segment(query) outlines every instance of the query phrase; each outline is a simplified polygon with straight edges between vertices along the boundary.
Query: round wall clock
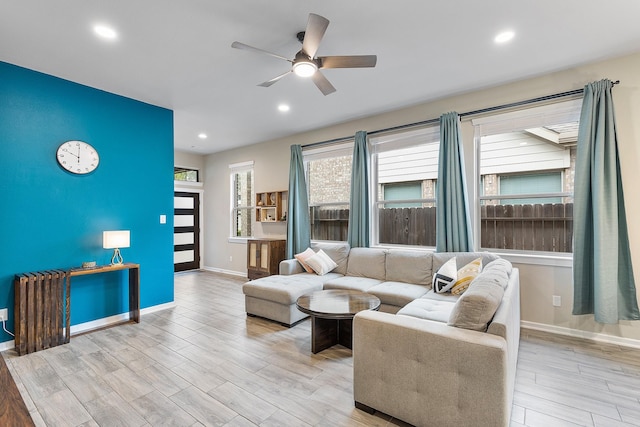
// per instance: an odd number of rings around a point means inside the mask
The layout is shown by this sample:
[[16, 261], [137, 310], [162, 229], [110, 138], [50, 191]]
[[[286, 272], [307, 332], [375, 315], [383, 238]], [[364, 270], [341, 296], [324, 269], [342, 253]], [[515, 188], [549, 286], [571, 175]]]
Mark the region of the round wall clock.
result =
[[56, 155], [58, 163], [65, 169], [74, 174], [87, 174], [93, 171], [98, 167], [99, 161], [99, 156], [95, 148], [86, 142], [73, 140], [65, 142], [58, 147]]

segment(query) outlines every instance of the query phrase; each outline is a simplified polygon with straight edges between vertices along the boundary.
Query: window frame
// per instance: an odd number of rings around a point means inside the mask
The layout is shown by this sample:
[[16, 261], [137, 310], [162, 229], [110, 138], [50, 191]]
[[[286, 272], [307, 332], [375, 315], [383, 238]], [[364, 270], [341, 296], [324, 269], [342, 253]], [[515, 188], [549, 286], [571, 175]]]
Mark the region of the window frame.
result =
[[542, 265], [551, 265], [567, 267], [571, 267], [573, 252], [560, 252], [489, 248], [481, 247], [481, 207], [484, 200], [558, 197], [567, 198], [573, 198], [574, 192], [556, 192], [529, 194], [505, 195], [491, 195], [487, 196], [483, 194], [481, 167], [481, 139], [486, 136], [526, 130], [532, 128], [548, 126], [575, 121], [579, 122], [582, 97], [568, 100], [560, 100], [547, 105], [530, 107], [514, 111], [471, 119], [474, 130], [474, 171], [473, 176], [474, 182], [473, 189], [473, 230], [476, 250], [483, 251], [490, 251], [501, 255], [513, 262]]
[[[229, 165], [230, 173], [230, 210], [229, 233], [228, 242], [245, 242], [254, 237], [253, 234], [255, 229], [254, 225], [255, 221], [255, 186], [254, 184], [255, 180], [254, 161], [248, 161]], [[237, 175], [246, 171], [251, 171], [251, 193], [248, 205], [243, 205], [239, 206], [236, 191]], [[249, 220], [251, 227], [251, 234], [248, 236], [237, 236], [236, 217], [238, 210], [248, 210]]]
[[[350, 200], [342, 201], [323, 202], [312, 204], [311, 184], [309, 163], [312, 161], [349, 156], [352, 160], [353, 153], [353, 149], [355, 141], [354, 138], [347, 138], [347, 139], [318, 147], [303, 147], [302, 153], [308, 199], [308, 203], [310, 218], [312, 221], [311, 212], [313, 207], [340, 206], [346, 205], [349, 210], [350, 207]], [[327, 242], [333, 242], [333, 240], [322, 240], [311, 237], [312, 241]], [[313, 224], [310, 224], [310, 230], [313, 235]], [[349, 192], [350, 194], [351, 177], [349, 180]], [[347, 242], [345, 240], [339, 242]], [[348, 228], [348, 220], [347, 225]]]
[[[439, 124], [434, 125], [417, 127], [390, 132], [379, 136], [373, 136], [369, 138], [371, 146], [370, 154], [371, 160], [370, 198], [371, 202], [370, 211], [370, 222], [371, 226], [370, 235], [371, 247], [378, 247], [403, 248], [431, 251], [435, 250], [435, 245], [431, 246], [385, 243], [380, 243], [380, 209], [386, 205], [402, 203], [410, 203], [431, 204], [435, 207], [436, 201], [437, 171], [434, 180], [433, 197], [396, 200], [380, 200], [379, 154], [431, 144], [438, 144], [435, 152], [439, 154], [440, 132]], [[419, 138], [424, 138], [424, 141], [415, 141]], [[439, 158], [436, 157], [436, 164]], [[407, 182], [416, 180], [408, 180]]]

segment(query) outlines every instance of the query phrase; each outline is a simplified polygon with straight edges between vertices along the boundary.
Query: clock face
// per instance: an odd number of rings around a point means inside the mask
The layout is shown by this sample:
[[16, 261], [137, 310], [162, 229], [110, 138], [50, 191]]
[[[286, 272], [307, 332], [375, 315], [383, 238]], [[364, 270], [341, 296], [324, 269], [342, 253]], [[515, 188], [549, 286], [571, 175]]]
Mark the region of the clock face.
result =
[[65, 169], [75, 174], [86, 174], [92, 172], [98, 167], [99, 161], [99, 156], [96, 150], [88, 143], [81, 141], [67, 141], [60, 145], [56, 155], [58, 163]]

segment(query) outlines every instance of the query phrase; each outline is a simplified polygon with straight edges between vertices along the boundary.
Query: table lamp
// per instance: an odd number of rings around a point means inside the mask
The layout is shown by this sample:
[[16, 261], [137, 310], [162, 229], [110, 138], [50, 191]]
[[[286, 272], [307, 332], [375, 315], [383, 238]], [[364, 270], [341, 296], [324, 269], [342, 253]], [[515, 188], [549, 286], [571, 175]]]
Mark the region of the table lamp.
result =
[[114, 253], [111, 261], [111, 265], [119, 265], [123, 263], [123, 259], [120, 252], [120, 248], [128, 248], [130, 245], [130, 230], [119, 230], [115, 231], [103, 231], [103, 249], [114, 249]]

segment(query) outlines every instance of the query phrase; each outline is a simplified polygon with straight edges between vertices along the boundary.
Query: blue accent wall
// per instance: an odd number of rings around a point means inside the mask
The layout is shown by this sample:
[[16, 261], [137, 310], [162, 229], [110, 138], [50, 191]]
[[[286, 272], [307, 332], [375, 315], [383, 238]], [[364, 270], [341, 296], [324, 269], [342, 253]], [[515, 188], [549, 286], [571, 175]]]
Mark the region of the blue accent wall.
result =
[[[13, 331], [14, 275], [23, 272], [80, 266], [83, 261], [95, 261], [99, 264], [108, 264], [113, 251], [102, 249], [102, 231], [125, 229], [131, 232], [131, 247], [122, 249], [123, 260], [141, 264], [141, 308], [173, 301], [173, 115], [172, 111], [9, 64], [0, 61], [0, 225], [0, 308], [9, 308], [8, 329]], [[71, 324], [75, 325], [128, 311], [128, 282], [124, 271], [73, 278], [71, 295]], [[100, 156], [99, 168], [87, 175], [74, 175], [62, 169], [56, 161], [56, 149], [67, 140], [82, 140], [96, 148]], [[13, 338], [0, 330], [0, 343]], [[159, 224], [160, 214], [167, 215], [167, 224]]]

